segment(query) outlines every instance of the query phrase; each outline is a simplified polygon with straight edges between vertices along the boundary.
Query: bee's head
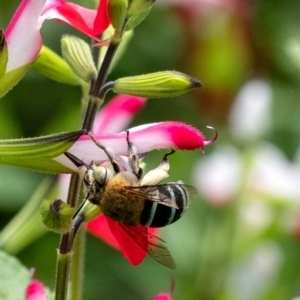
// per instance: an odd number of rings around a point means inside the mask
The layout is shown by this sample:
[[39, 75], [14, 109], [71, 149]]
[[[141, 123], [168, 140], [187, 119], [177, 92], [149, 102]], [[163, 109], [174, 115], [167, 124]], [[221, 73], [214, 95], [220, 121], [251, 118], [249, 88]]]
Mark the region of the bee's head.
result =
[[94, 179], [100, 186], [104, 186], [107, 182], [113, 175], [112, 171], [111, 170], [106, 168], [102, 166], [97, 166], [93, 168], [93, 175]]

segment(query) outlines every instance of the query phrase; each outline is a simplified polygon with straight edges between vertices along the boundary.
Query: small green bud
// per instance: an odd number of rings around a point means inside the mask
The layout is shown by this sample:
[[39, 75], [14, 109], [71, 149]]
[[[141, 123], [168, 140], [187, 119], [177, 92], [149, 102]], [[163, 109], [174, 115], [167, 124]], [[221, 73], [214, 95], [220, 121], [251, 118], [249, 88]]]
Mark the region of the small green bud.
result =
[[109, 0], [108, 3], [108, 14], [112, 25], [114, 29], [118, 32], [120, 32], [121, 31], [124, 24], [127, 10], [128, 5], [128, 1], [126, 0]]
[[78, 77], [87, 82], [90, 82], [91, 78], [96, 77], [97, 73], [96, 67], [93, 60], [90, 46], [86, 42], [81, 39], [74, 36], [66, 35], [61, 39], [62, 50], [62, 54], [64, 58], [67, 62], [73, 71]]
[[132, 95], [150, 98], [157, 98], [178, 96], [193, 88], [201, 87], [201, 83], [196, 79], [182, 73], [174, 71], [162, 71], [143, 75], [128, 77], [121, 78], [116, 80], [112, 89], [115, 93]]
[[129, 4], [129, 7], [127, 13], [127, 17], [129, 17], [143, 13], [149, 10], [152, 6], [156, 0], [131, 0]]
[[131, 30], [140, 24], [147, 16], [150, 12], [153, 4], [156, 0], [131, 0], [129, 4], [129, 7], [127, 12], [127, 16], [126, 16], [128, 20], [125, 29], [126, 31]]
[[35, 70], [46, 77], [61, 83], [72, 85], [79, 85], [81, 80], [74, 73], [70, 67], [62, 57], [49, 48], [45, 46], [43, 46], [36, 61], [34, 62], [33, 66]]
[[6, 71], [6, 67], [8, 60], [8, 52], [6, 40], [4, 35], [4, 31], [2, 30], [0, 30], [0, 78], [4, 75]]
[[42, 220], [46, 227], [50, 230], [60, 234], [70, 232], [72, 225], [72, 221], [74, 213], [74, 208], [71, 207], [66, 203], [59, 199], [53, 201], [44, 199], [41, 204], [40, 211], [42, 216]]
[[95, 218], [101, 214], [101, 211], [100, 206], [92, 203], [88, 200], [87, 199], [79, 211], [77, 215], [78, 215], [82, 216], [85, 222], [93, 220]]

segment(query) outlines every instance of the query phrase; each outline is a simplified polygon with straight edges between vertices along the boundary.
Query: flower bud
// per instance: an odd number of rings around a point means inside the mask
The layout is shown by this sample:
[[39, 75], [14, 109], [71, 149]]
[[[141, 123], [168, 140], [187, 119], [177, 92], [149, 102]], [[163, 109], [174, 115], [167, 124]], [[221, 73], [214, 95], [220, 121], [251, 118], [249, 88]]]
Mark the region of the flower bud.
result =
[[44, 76], [61, 83], [72, 85], [78, 85], [83, 82], [76, 75], [64, 59], [48, 47], [43, 46], [36, 61], [33, 64], [34, 69], [38, 72]]
[[101, 214], [101, 211], [100, 206], [92, 203], [88, 200], [85, 201], [85, 202], [78, 213], [78, 215], [82, 216], [85, 222], [90, 221], [94, 219]]
[[174, 71], [162, 71], [148, 74], [122, 78], [118, 79], [114, 82], [113, 91], [120, 94], [125, 94], [150, 98], [157, 98], [178, 96], [193, 88], [200, 87], [201, 83], [196, 79], [182, 73]]
[[50, 230], [60, 234], [70, 232], [72, 224], [72, 220], [74, 213], [74, 208], [71, 207], [66, 203], [59, 199], [53, 201], [44, 199], [41, 204], [40, 211], [42, 216], [42, 220], [46, 227]]
[[127, 17], [128, 21], [126, 25], [126, 31], [131, 30], [140, 24], [147, 16], [151, 10], [153, 3], [157, 0], [131, 0], [129, 3], [129, 7], [127, 13]]
[[120, 32], [124, 24], [127, 10], [128, 5], [128, 1], [126, 0], [109, 0], [108, 3], [108, 13], [111, 23], [113, 27], [116, 31]]
[[0, 30], [0, 78], [4, 75], [6, 71], [6, 67], [8, 60], [8, 52], [6, 40], [4, 35], [4, 31], [2, 30]]
[[127, 14], [127, 17], [129, 17], [140, 14], [144, 13], [150, 9], [156, 0], [129, 0], [129, 6]]
[[75, 74], [84, 81], [89, 82], [91, 78], [96, 77], [97, 71], [92, 57], [91, 50], [90, 46], [86, 42], [81, 39], [74, 36], [66, 35], [61, 39], [62, 50], [62, 54], [64, 58], [67, 62]]

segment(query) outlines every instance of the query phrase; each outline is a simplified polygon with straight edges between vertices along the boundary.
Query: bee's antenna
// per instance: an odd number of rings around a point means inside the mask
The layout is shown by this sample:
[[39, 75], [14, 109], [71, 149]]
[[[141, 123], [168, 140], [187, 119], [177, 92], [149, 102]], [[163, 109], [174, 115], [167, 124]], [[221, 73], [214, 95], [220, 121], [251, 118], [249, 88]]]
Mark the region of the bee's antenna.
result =
[[95, 144], [97, 146], [104, 151], [112, 165], [115, 172], [118, 173], [122, 170], [121, 169], [119, 165], [115, 160], [113, 156], [113, 153], [108, 150], [107, 148], [102, 145], [95, 139], [91, 133], [87, 133]]

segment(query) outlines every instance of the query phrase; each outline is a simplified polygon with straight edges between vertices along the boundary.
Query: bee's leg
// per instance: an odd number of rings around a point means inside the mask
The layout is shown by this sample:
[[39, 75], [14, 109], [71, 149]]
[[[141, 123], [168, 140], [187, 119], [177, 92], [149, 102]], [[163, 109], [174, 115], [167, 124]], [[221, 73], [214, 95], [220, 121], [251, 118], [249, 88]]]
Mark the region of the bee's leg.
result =
[[146, 173], [141, 182], [141, 185], [156, 185], [160, 183], [160, 182], [168, 177], [168, 172], [170, 168], [169, 162], [167, 157], [175, 152], [175, 150], [171, 149], [173, 150], [169, 153], [165, 154], [159, 166], [152, 170]]
[[171, 152], [164, 155], [163, 160], [162, 158], [162, 163], [167, 162], [168, 162], [168, 161], [167, 157], [175, 153], [175, 150], [173, 149], [171, 149]]
[[98, 147], [104, 151], [112, 165], [115, 172], [118, 173], [121, 171], [121, 167], [120, 166], [114, 158], [114, 154], [105, 147], [100, 144], [92, 135], [93, 134], [88, 133], [88, 134], [92, 140]]
[[137, 150], [133, 143], [129, 140], [129, 131], [127, 131], [127, 135], [126, 139], [128, 147], [128, 154], [129, 152], [128, 162], [133, 174], [135, 174], [139, 180], [142, 177], [143, 171], [139, 166], [139, 158], [137, 154]]

